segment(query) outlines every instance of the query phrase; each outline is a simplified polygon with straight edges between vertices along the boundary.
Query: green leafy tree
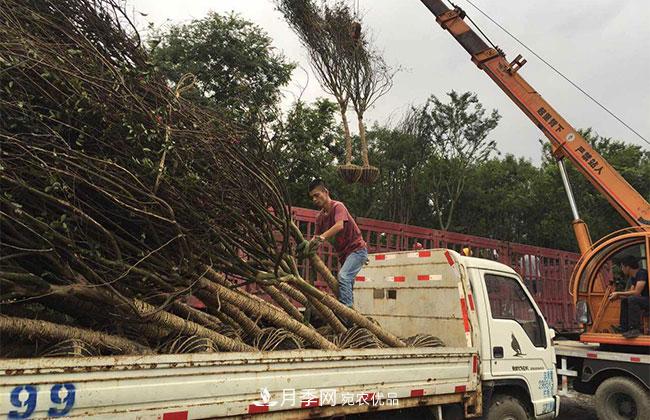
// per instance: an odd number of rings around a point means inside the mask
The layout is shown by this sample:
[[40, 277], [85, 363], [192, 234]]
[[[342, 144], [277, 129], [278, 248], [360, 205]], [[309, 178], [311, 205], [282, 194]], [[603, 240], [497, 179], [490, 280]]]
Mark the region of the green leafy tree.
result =
[[423, 170], [430, 154], [426, 138], [416, 135], [414, 124], [415, 113], [409, 113], [397, 126], [392, 128], [375, 125], [368, 133], [370, 152], [374, 162], [382, 168], [379, 180], [369, 188], [374, 189], [376, 200], [367, 207], [373, 216], [382, 219], [407, 224], [417, 224], [425, 222], [423, 214], [419, 209], [426, 209], [426, 196], [419, 181], [423, 174]]
[[258, 120], [266, 121], [275, 116], [275, 107], [281, 97], [281, 87], [287, 84], [290, 80], [295, 64], [291, 63], [281, 54], [273, 50], [271, 38], [258, 26], [234, 14], [224, 15], [210, 13], [206, 18], [193, 20], [186, 24], [171, 26], [168, 30], [157, 33], [150, 41], [152, 48], [152, 60], [174, 86], [188, 72], [196, 77], [192, 90], [184, 96], [190, 96], [206, 105], [214, 106], [228, 112], [246, 122]]
[[285, 119], [277, 122], [274, 127], [274, 134], [270, 143], [270, 150], [278, 170], [287, 183], [288, 192], [294, 206], [311, 207], [311, 203], [307, 194], [307, 186], [312, 179], [318, 177], [329, 180], [335, 170], [334, 159], [343, 157], [342, 133], [334, 116], [338, 113], [337, 105], [326, 99], [320, 99], [310, 105], [300, 101], [295, 103], [289, 111]]
[[467, 92], [460, 94], [452, 90], [447, 95], [450, 101], [446, 104], [433, 95], [420, 110], [418, 135], [424, 136], [428, 140], [432, 153], [427, 165], [423, 179], [428, 200], [437, 225], [441, 230], [448, 230], [452, 226], [454, 214], [466, 184], [467, 177], [473, 167], [487, 160], [496, 149], [496, 141], [488, 139], [490, 132], [497, 126], [500, 116], [495, 109], [489, 115], [474, 93]]
[[528, 243], [531, 239], [530, 233], [534, 223], [530, 215], [536, 211], [533, 207], [534, 195], [533, 182], [540, 173], [540, 169], [536, 167], [529, 161], [509, 154], [502, 158], [492, 158], [473, 168], [468, 175], [466, 184], [458, 206], [456, 221], [451, 229], [459, 232], [509, 241]]

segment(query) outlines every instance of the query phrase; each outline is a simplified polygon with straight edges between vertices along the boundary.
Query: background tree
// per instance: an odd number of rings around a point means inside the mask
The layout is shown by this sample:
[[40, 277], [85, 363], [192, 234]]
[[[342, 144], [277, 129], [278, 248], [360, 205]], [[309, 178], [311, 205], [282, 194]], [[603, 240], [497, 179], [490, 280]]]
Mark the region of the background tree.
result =
[[[544, 158], [540, 170], [540, 174], [533, 182], [535, 192], [533, 196], [538, 210], [536, 216], [538, 223], [531, 224], [531, 240], [543, 246], [572, 250], [578, 250], [570, 225], [572, 217], [565, 192], [562, 185], [557, 165], [550, 153], [550, 147], [544, 142]], [[646, 199], [650, 201], [650, 152], [641, 147], [610, 138], [600, 136], [590, 129], [580, 131], [590, 144]], [[609, 233], [628, 226], [628, 225], [597, 190], [569, 163], [567, 169], [581, 218], [587, 222], [593, 241], [597, 240]]]
[[456, 217], [451, 229], [458, 232], [508, 241], [524, 243], [530, 243], [533, 220], [532, 215], [540, 214], [535, 208], [537, 191], [534, 190], [535, 181], [540, 173], [540, 169], [527, 160], [508, 154], [504, 158], [494, 157], [480, 164], [470, 170], [456, 212]]
[[186, 92], [184, 96], [193, 99], [203, 105], [214, 107], [231, 114], [239, 120], [248, 124], [252, 121], [270, 121], [276, 116], [275, 108], [281, 97], [281, 88], [289, 82], [295, 65], [273, 49], [271, 38], [258, 26], [234, 14], [224, 15], [210, 13], [206, 18], [193, 20], [187, 24], [175, 25], [153, 36], [151, 42], [154, 47], [151, 54], [151, 59], [172, 84], [176, 84], [184, 74], [191, 73], [197, 78], [191, 92]]
[[422, 224], [427, 223], [420, 209], [426, 209], [426, 198], [419, 179], [423, 174], [423, 170], [430, 155], [430, 148], [426, 138], [418, 134], [419, 118], [421, 114], [411, 111], [394, 127], [383, 127], [376, 124], [368, 133], [370, 152], [374, 162], [382, 168], [381, 176], [376, 183], [369, 187], [370, 191], [375, 190], [376, 201], [365, 207], [372, 212], [374, 217], [407, 224]]
[[444, 103], [432, 95], [427, 102], [419, 111], [422, 115], [423, 127], [419, 132], [428, 139], [432, 151], [432, 155], [427, 165], [423, 179], [431, 210], [435, 216], [438, 227], [443, 230], [448, 230], [452, 225], [454, 213], [465, 186], [468, 175], [472, 168], [486, 161], [496, 149], [496, 142], [488, 139], [488, 135], [497, 126], [500, 116], [495, 109], [488, 115], [475, 94], [468, 92], [462, 94], [452, 91], [447, 94], [450, 103]]
[[[320, 99], [311, 105], [299, 101], [292, 106], [284, 120], [274, 124], [274, 135], [271, 144], [271, 152], [275, 160], [281, 178], [287, 180], [287, 187], [293, 206], [312, 207], [312, 203], [307, 194], [307, 187], [312, 179], [316, 177], [331, 179], [336, 170], [333, 161], [333, 156], [341, 158], [344, 153], [341, 143], [342, 134], [335, 117], [338, 111], [337, 105], [326, 99]], [[334, 176], [332, 181], [339, 179]]]
[[[488, 140], [489, 133], [498, 122], [498, 114], [485, 111], [473, 94], [450, 93], [445, 103], [432, 96], [424, 105], [414, 107], [395, 126], [379, 122], [367, 131], [368, 159], [384, 169], [377, 183], [362, 189], [343, 183], [337, 175], [337, 162], [361, 159], [361, 150], [342, 149], [346, 123], [341, 131], [336, 119], [348, 102], [319, 100], [313, 103], [295, 103], [282, 118], [278, 109], [282, 86], [288, 82], [293, 64], [273, 50], [271, 39], [258, 27], [236, 16], [212, 14], [206, 18], [158, 32], [159, 45], [153, 50], [153, 60], [173, 85], [186, 73], [196, 74], [196, 83], [183, 96], [234, 115], [258, 135], [263, 122], [269, 133], [269, 155], [286, 183], [291, 202], [297, 206], [312, 207], [303, 187], [313, 176], [325, 179], [336, 198], [343, 199], [354, 215], [438, 228], [500, 239], [569, 250], [577, 249], [570, 226], [571, 215], [556, 165], [544, 145], [545, 157], [540, 167], [512, 156], [494, 157], [495, 143]], [[585, 138], [645, 197], [650, 199], [650, 152], [620, 140], [600, 136], [592, 130], [585, 130]], [[589, 224], [593, 239], [627, 225], [601, 195], [571, 165], [567, 165], [581, 215]], [[323, 29], [331, 28], [329, 49], [351, 40], [343, 21], [354, 15], [335, 4], [326, 9], [317, 8]], [[341, 53], [330, 50], [320, 56], [330, 60], [326, 66], [339, 65]], [[352, 159], [345, 159], [346, 151]]]
[[[556, 163], [546, 142], [542, 140], [544, 159], [541, 166], [534, 166], [531, 162], [511, 156], [490, 159], [471, 171], [458, 207], [457, 220], [450, 229], [456, 231], [503, 240], [574, 251], [578, 250], [571, 226], [572, 216]], [[638, 146], [598, 135], [589, 129], [581, 131], [596, 150], [608, 160], [641, 195], [650, 200], [650, 164], [649, 153]], [[603, 197], [572, 165], [568, 163], [567, 168], [581, 216], [588, 224], [594, 241], [615, 230], [626, 227], [626, 223]]]

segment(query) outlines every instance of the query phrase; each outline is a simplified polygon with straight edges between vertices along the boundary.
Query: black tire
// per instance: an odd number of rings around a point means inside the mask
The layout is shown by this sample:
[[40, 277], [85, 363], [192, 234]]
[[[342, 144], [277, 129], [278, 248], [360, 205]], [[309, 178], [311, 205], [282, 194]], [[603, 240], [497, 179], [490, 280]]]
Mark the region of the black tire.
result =
[[519, 400], [513, 396], [502, 394], [497, 394], [493, 396], [486, 418], [486, 420], [529, 420], [529, 416], [525, 408]]
[[596, 411], [599, 419], [614, 420], [645, 420], [650, 418], [650, 396], [647, 390], [634, 380], [624, 377], [615, 377], [606, 380], [598, 387], [595, 394], [596, 404]]

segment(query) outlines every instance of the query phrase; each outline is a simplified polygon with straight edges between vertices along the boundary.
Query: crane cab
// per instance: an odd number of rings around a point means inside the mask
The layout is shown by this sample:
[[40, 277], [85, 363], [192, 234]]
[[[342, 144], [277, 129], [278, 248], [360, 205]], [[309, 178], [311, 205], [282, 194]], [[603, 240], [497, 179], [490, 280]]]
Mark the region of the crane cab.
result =
[[616, 262], [625, 256], [634, 256], [638, 260], [639, 268], [647, 271], [650, 264], [650, 257], [647, 252], [650, 247], [650, 233], [642, 227], [624, 229], [604, 238], [592, 246], [590, 250], [582, 256], [574, 271], [571, 282], [571, 290], [576, 310], [577, 321], [584, 327], [584, 332], [580, 338], [582, 342], [613, 345], [650, 347], [650, 334], [647, 310], [641, 312], [641, 320], [640, 324], [641, 336], [633, 339], [624, 338], [620, 332], [616, 332], [613, 327], [620, 324], [621, 300], [609, 300], [611, 293], [625, 290], [628, 280]]

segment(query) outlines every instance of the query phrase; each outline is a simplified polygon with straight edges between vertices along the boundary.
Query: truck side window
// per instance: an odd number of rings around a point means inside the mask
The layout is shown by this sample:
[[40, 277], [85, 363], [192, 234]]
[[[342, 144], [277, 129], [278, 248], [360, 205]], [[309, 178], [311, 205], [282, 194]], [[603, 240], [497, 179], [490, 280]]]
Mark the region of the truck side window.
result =
[[520, 283], [513, 278], [491, 274], [485, 274], [485, 282], [491, 309], [491, 314], [493, 319], [508, 319], [516, 321], [524, 330], [535, 347], [546, 347], [546, 339], [544, 331], [543, 322], [525, 293]]

